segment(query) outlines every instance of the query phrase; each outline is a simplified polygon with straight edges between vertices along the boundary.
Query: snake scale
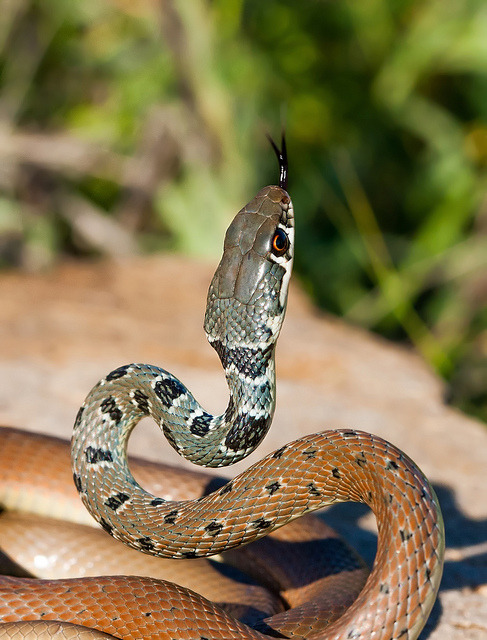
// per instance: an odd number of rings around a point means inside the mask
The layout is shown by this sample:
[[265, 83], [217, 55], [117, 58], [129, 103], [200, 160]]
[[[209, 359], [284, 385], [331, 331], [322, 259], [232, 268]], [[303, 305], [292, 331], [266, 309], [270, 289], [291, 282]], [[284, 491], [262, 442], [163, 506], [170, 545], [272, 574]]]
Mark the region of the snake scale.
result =
[[346, 611], [324, 628], [325, 595], [318, 589], [296, 607], [265, 619], [253, 629], [197, 593], [170, 582], [127, 576], [48, 580], [32, 580], [7, 576], [0, 578], [0, 638], [151, 638], [179, 640], [229, 640], [235, 638], [301, 637], [335, 639], [415, 640], [421, 631], [434, 603], [442, 572], [444, 536], [441, 514], [436, 496], [425, 476], [403, 452], [379, 437], [348, 428], [306, 436], [275, 451], [214, 492], [187, 500], [162, 498], [142, 488], [129, 470], [126, 452], [131, 431], [142, 417], [151, 415], [179, 454], [200, 465], [219, 468], [246, 457], [261, 442], [271, 423], [275, 406], [274, 351], [285, 313], [294, 249], [294, 211], [287, 189], [287, 161], [284, 140], [281, 151], [276, 148], [281, 168], [279, 186], [266, 186], [237, 214], [226, 234], [223, 255], [209, 289], [204, 329], [225, 370], [230, 396], [226, 411], [218, 417], [207, 413], [178, 379], [163, 369], [143, 364], [131, 364], [112, 371], [92, 389], [76, 418], [72, 442], [72, 466], [74, 482], [84, 504], [103, 529], [132, 548], [154, 556], [185, 559], [214, 555], [261, 538], [303, 515], [327, 505], [345, 501], [363, 502], [371, 508], [378, 521], [378, 547], [375, 562], [364, 588]]

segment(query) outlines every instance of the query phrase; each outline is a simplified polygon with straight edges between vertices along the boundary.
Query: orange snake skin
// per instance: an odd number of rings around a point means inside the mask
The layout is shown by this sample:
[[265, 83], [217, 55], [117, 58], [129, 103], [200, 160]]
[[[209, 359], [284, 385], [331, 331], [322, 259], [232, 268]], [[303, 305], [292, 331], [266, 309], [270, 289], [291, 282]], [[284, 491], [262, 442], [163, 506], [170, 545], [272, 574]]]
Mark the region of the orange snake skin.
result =
[[[371, 574], [357, 599], [339, 619], [324, 627], [351, 602], [345, 597], [340, 607], [340, 587], [330, 594], [328, 577], [345, 576], [347, 590], [355, 580], [362, 587], [363, 569], [351, 552], [343, 549], [340, 558], [326, 559], [337, 565], [330, 571], [320, 564], [327, 545], [320, 548], [315, 532], [300, 531], [300, 522], [312, 519], [309, 526], [326, 535], [322, 522], [309, 515], [270, 535], [290, 544], [308, 535], [317, 552], [298, 561], [304, 574], [311, 576], [305, 584], [302, 575], [297, 578], [297, 587], [289, 589], [296, 606], [261, 620], [261, 627], [281, 637], [334, 638], [417, 638], [433, 605], [441, 577], [443, 549], [443, 528], [437, 500], [425, 477], [404, 454], [380, 438], [359, 432], [342, 430], [307, 436], [270, 455], [232, 481], [236, 494], [250, 487], [252, 501], [256, 503], [252, 514], [244, 507], [232, 508], [232, 527], [241, 528], [251, 519], [258, 520], [260, 512], [284, 522], [294, 509], [309, 511], [323, 504], [350, 500], [368, 503], [377, 517], [379, 533], [377, 556]], [[220, 607], [189, 589], [151, 578], [113, 577], [48, 580], [2, 577], [0, 581], [0, 617], [4, 624], [0, 625], [0, 638], [103, 638], [103, 632], [117, 638], [199, 639], [262, 638], [268, 637], [237, 621]], [[1, 503], [5, 508], [44, 514], [48, 501], [57, 506], [56, 517], [63, 516], [77, 522], [88, 523], [70, 479], [69, 445], [56, 439], [10, 429], [0, 429]], [[211, 503], [220, 504], [222, 488], [199, 501], [195, 496], [211, 489], [211, 476], [137, 461], [130, 465], [137, 479], [153, 491], [178, 501], [185, 495], [197, 500], [202, 510], [211, 509]], [[286, 500], [265, 489], [277, 475], [286, 486]], [[70, 625], [47, 625], [47, 620], [65, 621], [89, 627], [93, 632]], [[250, 545], [241, 550], [250, 552], [244, 563], [258, 563]], [[115, 544], [101, 529], [93, 532]], [[286, 552], [281, 547], [278, 551], [280, 560]], [[39, 623], [20, 622], [28, 620], [43, 620]], [[333, 597], [338, 598], [333, 612]]]

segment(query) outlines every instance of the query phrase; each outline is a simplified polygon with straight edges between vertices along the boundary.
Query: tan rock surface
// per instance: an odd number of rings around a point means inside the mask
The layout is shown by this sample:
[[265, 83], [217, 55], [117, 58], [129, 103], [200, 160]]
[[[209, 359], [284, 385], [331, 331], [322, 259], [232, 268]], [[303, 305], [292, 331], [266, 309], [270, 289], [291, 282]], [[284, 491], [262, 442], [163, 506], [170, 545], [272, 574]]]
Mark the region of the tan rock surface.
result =
[[[303, 434], [341, 426], [351, 426], [378, 434], [397, 444], [419, 464], [437, 488], [445, 515], [447, 542], [445, 574], [438, 602], [423, 637], [433, 640], [479, 640], [487, 636], [487, 431], [484, 426], [443, 404], [443, 386], [417, 355], [315, 311], [296, 287], [291, 292], [287, 318], [278, 349], [278, 406], [271, 432], [252, 458], [226, 471], [230, 476], [271, 450]], [[226, 386], [216, 354], [208, 346], [201, 328], [208, 286], [214, 266], [168, 256], [94, 265], [65, 265], [48, 274], [32, 276], [4, 273], [0, 278], [0, 423], [69, 437], [76, 411], [92, 385], [118, 365], [137, 361], [160, 365], [178, 375], [210, 411], [222, 411], [226, 403]], [[330, 509], [327, 518], [353, 542], [369, 561], [373, 557], [375, 540], [372, 518], [359, 506]], [[137, 428], [131, 450], [149, 458], [181, 463], [150, 422]]]

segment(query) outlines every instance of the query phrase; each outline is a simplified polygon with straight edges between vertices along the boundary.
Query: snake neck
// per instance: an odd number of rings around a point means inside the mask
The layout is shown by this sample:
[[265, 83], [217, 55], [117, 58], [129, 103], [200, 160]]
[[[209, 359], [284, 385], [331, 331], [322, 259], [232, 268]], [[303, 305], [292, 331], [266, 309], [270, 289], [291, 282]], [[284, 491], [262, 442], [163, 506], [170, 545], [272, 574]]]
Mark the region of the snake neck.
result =
[[244, 458], [257, 447], [265, 436], [271, 424], [275, 407], [275, 375], [274, 344], [270, 345], [265, 349], [246, 347], [235, 347], [230, 349], [217, 341], [212, 343], [218, 354], [225, 372], [230, 395], [226, 411], [217, 420], [216, 433], [221, 435], [216, 437], [220, 442], [218, 456], [225, 464], [232, 464]]
[[151, 416], [163, 431], [169, 443], [179, 454], [196, 464], [212, 467], [228, 466], [242, 459], [255, 449], [265, 436], [271, 424], [275, 406], [275, 379], [274, 344], [262, 350], [240, 347], [229, 349], [213, 342], [224, 367], [230, 395], [227, 407], [223, 414], [215, 416], [207, 412], [178, 378], [161, 368], [143, 364], [132, 364], [121, 367], [110, 373], [93, 388], [79, 412], [75, 425], [74, 439], [81, 432], [97, 434], [100, 441], [100, 450], [104, 449], [103, 442], [109, 440], [114, 443], [112, 449], [124, 455], [131, 432], [143, 416]]

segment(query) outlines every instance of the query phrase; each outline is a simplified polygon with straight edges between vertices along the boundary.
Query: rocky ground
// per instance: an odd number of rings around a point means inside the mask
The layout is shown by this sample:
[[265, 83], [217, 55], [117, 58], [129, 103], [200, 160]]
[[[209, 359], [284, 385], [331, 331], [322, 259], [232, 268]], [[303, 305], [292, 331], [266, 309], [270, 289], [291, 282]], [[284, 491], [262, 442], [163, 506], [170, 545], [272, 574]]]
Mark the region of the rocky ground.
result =
[[[446, 564], [440, 595], [422, 640], [479, 640], [487, 637], [487, 435], [485, 426], [445, 405], [443, 385], [416, 354], [315, 311], [296, 286], [291, 291], [286, 323], [277, 353], [278, 407], [271, 431], [257, 454], [228, 471], [232, 475], [268, 452], [301, 435], [339, 426], [350, 426], [375, 433], [397, 444], [418, 463], [436, 487], [443, 509], [447, 534]], [[226, 387], [217, 356], [207, 344], [201, 328], [212, 266], [169, 256], [94, 265], [64, 265], [45, 275], [4, 274], [0, 276], [0, 423], [69, 437], [75, 414], [91, 386], [113, 368], [129, 362], [145, 362], [160, 365], [179, 376], [211, 412], [225, 409]], [[369, 561], [374, 557], [375, 541], [373, 518], [361, 507], [343, 505], [329, 510], [326, 518], [350, 540]], [[132, 451], [149, 458], [182, 463], [149, 422], [141, 424], [133, 436]]]

